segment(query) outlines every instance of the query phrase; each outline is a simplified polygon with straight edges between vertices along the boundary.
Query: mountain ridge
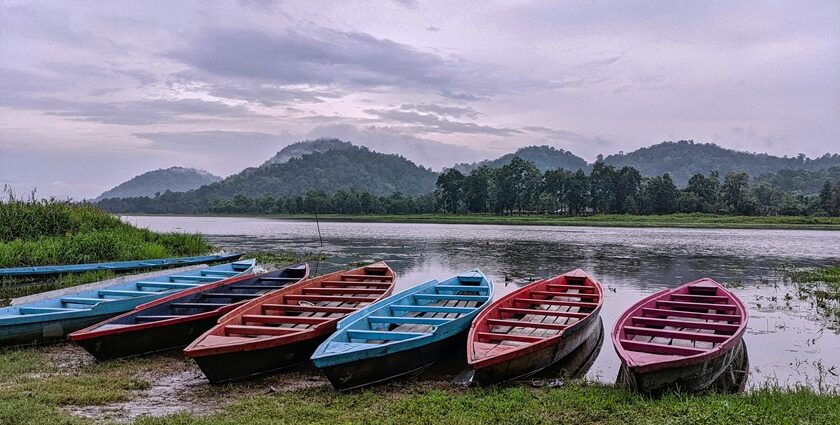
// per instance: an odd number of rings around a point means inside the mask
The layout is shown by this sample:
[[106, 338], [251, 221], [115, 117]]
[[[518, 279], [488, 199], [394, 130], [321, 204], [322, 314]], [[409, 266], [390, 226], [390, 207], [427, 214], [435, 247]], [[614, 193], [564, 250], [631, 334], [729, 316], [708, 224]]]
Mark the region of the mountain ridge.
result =
[[94, 200], [97, 201], [108, 198], [119, 198], [145, 196], [150, 196], [168, 191], [175, 192], [183, 192], [222, 180], [220, 177], [201, 169], [174, 166], [169, 168], [149, 171], [136, 176], [104, 192]]

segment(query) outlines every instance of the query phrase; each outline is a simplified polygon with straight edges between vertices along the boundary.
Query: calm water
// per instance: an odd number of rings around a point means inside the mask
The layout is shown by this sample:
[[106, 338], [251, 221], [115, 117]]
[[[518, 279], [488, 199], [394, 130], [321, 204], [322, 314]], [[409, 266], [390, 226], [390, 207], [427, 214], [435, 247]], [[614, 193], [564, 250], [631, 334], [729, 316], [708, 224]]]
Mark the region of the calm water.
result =
[[[737, 286], [734, 290], [749, 307], [751, 315], [746, 339], [750, 357], [750, 383], [753, 387], [769, 382], [790, 386], [800, 384], [831, 389], [840, 389], [840, 334], [828, 328], [807, 302], [784, 300], [787, 294], [795, 298], [794, 290], [780, 281], [774, 269], [785, 264], [797, 267], [840, 264], [840, 232], [796, 230], [741, 230], [663, 229], [364, 223], [320, 223], [324, 247], [320, 246], [315, 222], [244, 218], [127, 216], [126, 221], [158, 231], [200, 232], [220, 248], [240, 251], [257, 250], [270, 251], [299, 250], [324, 253], [329, 258], [317, 265], [319, 273], [332, 270], [349, 261], [386, 259], [398, 274], [398, 289], [403, 289], [433, 278], [444, 278], [471, 268], [479, 268], [493, 280], [499, 297], [537, 277], [548, 277], [579, 267], [594, 275], [605, 286], [606, 296], [602, 316], [607, 333], [620, 313], [640, 298], [658, 290], [706, 276]], [[588, 378], [609, 382], [616, 378], [619, 362], [608, 336], [598, 358], [588, 374]]]

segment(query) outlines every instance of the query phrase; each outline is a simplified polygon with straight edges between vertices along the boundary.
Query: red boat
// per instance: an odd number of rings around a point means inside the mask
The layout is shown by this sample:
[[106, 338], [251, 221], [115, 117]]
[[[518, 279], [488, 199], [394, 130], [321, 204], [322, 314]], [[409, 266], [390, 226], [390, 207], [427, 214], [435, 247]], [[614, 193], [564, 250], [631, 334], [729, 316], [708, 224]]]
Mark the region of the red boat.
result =
[[194, 341], [184, 351], [185, 355], [194, 359], [208, 379], [213, 383], [234, 381], [279, 370], [309, 359], [319, 344], [335, 331], [338, 321], [348, 314], [386, 297], [392, 293], [396, 278], [395, 273], [384, 261], [352, 270], [336, 272], [311, 279], [251, 301], [220, 318], [217, 325]]
[[220, 317], [248, 300], [257, 298], [271, 291], [278, 290], [297, 283], [308, 277], [309, 265], [304, 263], [261, 274], [242, 276], [190, 289], [138, 306], [134, 310], [70, 334], [69, 338], [80, 345], [98, 360], [104, 360], [142, 355], [186, 346], [198, 336], [214, 326]]
[[519, 289], [495, 302], [477, 316], [472, 325], [467, 340], [467, 361], [473, 371], [472, 382], [483, 385], [497, 383], [527, 377], [557, 363], [587, 340], [599, 326], [598, 316], [603, 302], [603, 291], [600, 283], [582, 270], [578, 269], [559, 276], [535, 282]]
[[670, 389], [693, 392], [708, 390], [714, 386], [718, 380], [734, 364], [745, 364], [746, 351], [742, 339], [748, 320], [748, 311], [738, 298], [712, 279], [704, 278], [683, 285], [675, 289], [663, 290], [644, 299], [626, 311], [618, 320], [612, 333], [614, 346], [623, 364], [617, 380], [643, 393], [657, 394]]

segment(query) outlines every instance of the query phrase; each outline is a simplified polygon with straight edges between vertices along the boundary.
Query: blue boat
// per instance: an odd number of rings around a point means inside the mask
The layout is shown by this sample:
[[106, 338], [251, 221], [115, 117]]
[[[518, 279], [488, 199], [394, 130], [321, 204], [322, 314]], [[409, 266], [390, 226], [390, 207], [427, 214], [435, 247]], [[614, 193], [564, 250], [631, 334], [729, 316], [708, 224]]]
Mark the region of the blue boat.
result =
[[0, 308], [0, 346], [44, 343], [62, 339], [69, 333], [86, 327], [118, 314], [131, 310], [140, 305], [164, 296], [188, 289], [252, 273], [256, 260], [246, 260], [193, 270], [183, 271], [151, 278], [134, 280], [96, 289], [87, 289], [51, 298]]
[[211, 263], [238, 260], [242, 255], [237, 253], [223, 254], [187, 257], [114, 262], [93, 263], [68, 265], [51, 265], [26, 267], [4, 268], [0, 269], [0, 277], [20, 277], [77, 273], [100, 270], [108, 270], [116, 272], [157, 268]]
[[432, 280], [382, 300], [352, 314], [340, 321], [335, 332], [317, 348], [312, 357], [313, 364], [324, 372], [335, 388], [342, 390], [349, 390], [416, 374], [452, 352], [463, 352], [466, 333], [476, 315], [491, 303], [493, 296], [493, 285], [481, 271], [472, 270], [442, 281]]

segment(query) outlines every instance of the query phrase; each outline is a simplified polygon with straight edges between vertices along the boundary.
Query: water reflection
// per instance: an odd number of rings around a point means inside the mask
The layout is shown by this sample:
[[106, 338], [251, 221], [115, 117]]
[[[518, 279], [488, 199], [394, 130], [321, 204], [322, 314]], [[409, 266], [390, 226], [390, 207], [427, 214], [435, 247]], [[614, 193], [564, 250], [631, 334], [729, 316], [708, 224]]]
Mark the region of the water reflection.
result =
[[[496, 284], [496, 297], [501, 297], [534, 278], [551, 276], [579, 267], [593, 274], [605, 286], [605, 301], [601, 315], [608, 333], [622, 311], [647, 294], [705, 276], [736, 286], [732, 289], [751, 309], [750, 327], [744, 338], [750, 350], [750, 384], [754, 386], [771, 383], [789, 386], [800, 384], [826, 388], [840, 388], [840, 377], [829, 372], [840, 373], [840, 336], [825, 327], [806, 301], [782, 301], [794, 291], [785, 285], [775, 285], [775, 269], [784, 264], [800, 267], [840, 263], [840, 232], [800, 230], [737, 230], [605, 228], [525, 226], [352, 223], [321, 222], [324, 247], [319, 247], [315, 223], [251, 218], [183, 217], [125, 217], [128, 221], [153, 230], [199, 232], [205, 234], [217, 246], [232, 250], [300, 250], [325, 253], [329, 259], [317, 265], [320, 273], [336, 269], [348, 261], [384, 259], [398, 272], [397, 291], [430, 279], [450, 276], [478, 266]], [[609, 382], [617, 375], [619, 362], [608, 337], [587, 378]]]

